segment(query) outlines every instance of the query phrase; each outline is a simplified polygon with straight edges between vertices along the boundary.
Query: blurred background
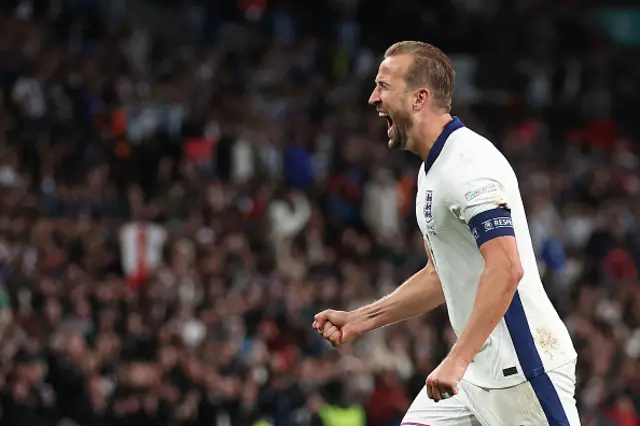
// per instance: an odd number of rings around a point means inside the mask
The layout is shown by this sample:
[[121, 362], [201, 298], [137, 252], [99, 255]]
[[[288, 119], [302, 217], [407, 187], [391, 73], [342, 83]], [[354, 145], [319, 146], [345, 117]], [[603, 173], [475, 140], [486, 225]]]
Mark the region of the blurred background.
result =
[[387, 149], [386, 124], [366, 103], [382, 52], [393, 42], [410, 38], [434, 43], [450, 54], [458, 69], [454, 112], [469, 126], [494, 140], [517, 170], [545, 286], [570, 329], [579, 353], [577, 401], [586, 426], [636, 426], [640, 424], [640, 282], [640, 183], [638, 168], [640, 54], [640, 10], [636, 1], [594, 0], [163, 0], [5, 0], [0, 21], [0, 386], [1, 426], [163, 426], [397, 426], [411, 400], [454, 341], [444, 310], [372, 333], [355, 344], [335, 350], [310, 329], [314, 313], [326, 308], [351, 309], [387, 294], [426, 262], [414, 215], [414, 194], [419, 158]]

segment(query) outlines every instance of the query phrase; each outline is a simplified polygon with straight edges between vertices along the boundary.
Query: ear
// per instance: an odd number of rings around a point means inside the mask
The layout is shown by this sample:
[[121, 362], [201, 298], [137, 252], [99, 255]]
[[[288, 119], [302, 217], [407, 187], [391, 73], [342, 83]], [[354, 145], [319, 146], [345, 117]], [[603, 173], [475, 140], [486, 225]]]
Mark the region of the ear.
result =
[[417, 89], [414, 100], [413, 104], [413, 108], [415, 111], [419, 111], [423, 109], [427, 104], [430, 97], [430, 93], [427, 89], [423, 88], [419, 88], [421, 89]]

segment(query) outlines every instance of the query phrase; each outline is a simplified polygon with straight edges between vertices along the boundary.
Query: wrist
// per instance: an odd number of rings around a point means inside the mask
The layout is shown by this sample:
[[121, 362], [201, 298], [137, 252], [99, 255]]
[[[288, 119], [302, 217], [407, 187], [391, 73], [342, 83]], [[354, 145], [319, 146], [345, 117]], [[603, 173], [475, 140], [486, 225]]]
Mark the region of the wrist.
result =
[[467, 366], [472, 362], [475, 356], [470, 351], [466, 350], [462, 347], [456, 343], [449, 353], [448, 357], [457, 364], [463, 364]]
[[353, 325], [364, 333], [371, 331], [376, 328], [373, 318], [366, 310], [362, 309], [352, 311], [348, 312], [347, 317], [348, 323]]

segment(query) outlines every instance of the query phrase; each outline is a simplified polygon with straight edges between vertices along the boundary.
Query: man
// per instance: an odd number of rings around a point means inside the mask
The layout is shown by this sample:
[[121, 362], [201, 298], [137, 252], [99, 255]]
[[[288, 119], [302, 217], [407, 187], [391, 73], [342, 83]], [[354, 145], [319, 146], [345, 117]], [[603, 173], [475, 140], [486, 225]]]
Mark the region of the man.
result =
[[369, 101], [388, 122], [389, 148], [410, 150], [425, 160], [419, 171], [416, 212], [428, 259], [427, 265], [389, 295], [372, 304], [350, 312], [328, 310], [316, 315], [313, 327], [335, 346], [346, 343], [365, 332], [423, 314], [446, 302], [451, 325], [458, 338], [450, 353], [426, 380], [425, 391], [416, 397], [403, 421], [403, 426], [459, 426], [580, 425], [574, 398], [576, 354], [568, 332], [545, 292], [539, 274], [516, 177], [509, 163], [488, 140], [464, 126], [458, 118], [450, 115], [455, 73], [451, 61], [436, 47], [421, 42], [402, 42], [389, 47], [376, 78], [376, 86]]

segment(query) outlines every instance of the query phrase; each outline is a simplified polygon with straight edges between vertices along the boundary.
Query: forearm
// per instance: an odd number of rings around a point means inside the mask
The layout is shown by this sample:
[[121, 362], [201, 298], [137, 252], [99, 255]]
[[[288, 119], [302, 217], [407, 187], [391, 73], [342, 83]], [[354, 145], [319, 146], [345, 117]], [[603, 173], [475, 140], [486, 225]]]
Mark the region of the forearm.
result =
[[485, 343], [497, 325], [504, 316], [513, 298], [521, 277], [520, 269], [503, 267], [485, 268], [481, 277], [472, 312], [466, 325], [449, 356], [470, 363]]
[[434, 268], [429, 264], [412, 276], [393, 292], [376, 302], [353, 311], [349, 314], [353, 321], [362, 322], [368, 331], [402, 321], [415, 316], [423, 314], [432, 310], [444, 303], [444, 297], [440, 281]]

